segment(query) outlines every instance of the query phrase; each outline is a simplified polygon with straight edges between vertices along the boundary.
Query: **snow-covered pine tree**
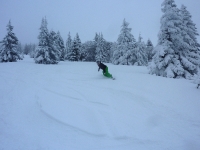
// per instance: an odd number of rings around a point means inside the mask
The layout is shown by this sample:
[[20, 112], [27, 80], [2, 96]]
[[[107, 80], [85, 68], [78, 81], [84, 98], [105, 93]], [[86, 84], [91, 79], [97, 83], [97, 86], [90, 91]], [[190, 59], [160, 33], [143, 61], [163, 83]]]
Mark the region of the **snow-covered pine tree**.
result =
[[199, 36], [199, 32], [198, 34], [197, 29], [195, 26], [195, 25], [192, 20], [192, 16], [191, 15], [187, 9], [187, 7], [183, 5], [182, 4], [180, 11], [180, 12], [184, 26], [185, 27], [184, 30], [186, 30], [187, 33], [193, 41], [186, 41], [191, 44], [189, 45], [194, 45], [198, 47], [198, 48], [200, 47], [198, 42], [197, 41], [197, 37], [195, 36]]
[[47, 50], [48, 52], [48, 41], [49, 35], [48, 31], [47, 26], [46, 18], [42, 18], [41, 26], [40, 29], [40, 33], [38, 37], [39, 41], [39, 44], [37, 48], [36, 49], [34, 59], [35, 59], [35, 63], [43, 64], [45, 60], [44, 60], [46, 56], [45, 55]]
[[146, 50], [145, 44], [142, 40], [142, 38], [140, 34], [139, 35], [138, 42], [136, 42], [136, 51], [135, 52], [136, 56], [136, 60], [137, 60], [134, 65], [142, 66], [146, 66], [148, 62], [148, 59], [147, 54], [145, 50]]
[[126, 65], [132, 65], [134, 62], [133, 58], [136, 58], [133, 56], [132, 58], [132, 54], [134, 53], [135, 44], [135, 40], [134, 37], [131, 33], [132, 28], [128, 28], [129, 23], [125, 21], [125, 18], [123, 21], [122, 28], [118, 37], [117, 42], [117, 49], [113, 54], [113, 63], [117, 65], [119, 64]]
[[60, 52], [58, 51], [54, 36], [56, 36], [55, 32], [51, 32], [49, 35], [47, 27], [47, 22], [46, 18], [43, 18], [42, 21], [40, 29], [40, 33], [38, 37], [39, 41], [39, 44], [36, 50], [34, 60], [35, 58], [35, 63], [42, 64], [57, 64], [59, 62], [60, 56]]
[[51, 47], [51, 49], [50, 49], [52, 52], [53, 53], [56, 55], [56, 58], [57, 56], [59, 61], [62, 53], [62, 50], [59, 44], [60, 44], [58, 40], [61, 40], [58, 38], [58, 34], [52, 30], [49, 34], [49, 47]]
[[179, 53], [181, 61], [182, 66], [183, 64], [184, 72], [184, 77], [190, 79], [195, 73], [196, 75], [198, 71], [198, 67], [200, 66], [200, 55], [199, 51], [200, 45], [198, 44], [196, 36], [200, 34], [197, 33], [197, 29], [191, 18], [192, 17], [184, 5], [182, 5], [180, 11], [180, 12], [182, 19], [182, 27], [181, 25], [183, 40], [183, 44], [181, 44]]
[[60, 60], [63, 61], [64, 61], [65, 53], [66, 53], [65, 50], [64, 42], [62, 37], [61, 36], [59, 31], [58, 30], [56, 38], [56, 42], [58, 46], [58, 48], [61, 54], [60, 55]]
[[112, 43], [113, 42], [108, 42], [106, 40], [104, 46], [105, 44], [105, 50], [107, 54], [106, 55], [105, 62], [109, 63], [110, 61], [111, 63], [111, 54], [110, 56], [111, 52], [110, 54]]
[[21, 42], [18, 42], [18, 44], [16, 50], [18, 54], [19, 54], [21, 59], [25, 58], [24, 57], [23, 50]]
[[78, 59], [78, 62], [80, 59], [80, 61], [84, 60], [84, 53], [81, 52], [81, 50], [82, 44], [79, 36], [77, 32], [76, 36], [76, 40], [78, 51], [78, 57], [77, 55]]
[[24, 49], [25, 50], [23, 50], [25, 55], [28, 55], [30, 50], [30, 46], [27, 44], [25, 44]]
[[77, 38], [75, 37], [72, 44], [72, 51], [69, 57], [69, 60], [72, 61], [78, 61], [79, 59], [79, 44], [78, 46]]
[[46, 64], [56, 64], [60, 61], [61, 51], [59, 48], [59, 46], [57, 42], [57, 34], [53, 31], [51, 31], [49, 35], [48, 40], [49, 44], [48, 42], [48, 47], [49, 47], [47, 52], [48, 52], [46, 56]]
[[35, 58], [34, 57], [36, 46], [36, 44], [32, 44], [29, 46], [31, 46], [29, 54], [31, 58]]
[[110, 62], [114, 64], [115, 64], [114, 61], [114, 52], [118, 51], [117, 50], [117, 43], [115, 42], [113, 43], [111, 43], [110, 52], [109, 51], [110, 55]]
[[146, 50], [145, 50], [147, 54], [148, 60], [149, 63], [152, 59], [153, 55], [153, 48], [154, 48], [152, 43], [150, 39], [148, 39], [147, 42], [146, 46]]
[[96, 32], [95, 35], [94, 41], [97, 43], [99, 36], [98, 32], [97, 34]]
[[161, 25], [158, 37], [158, 43], [156, 47], [154, 48], [153, 53], [156, 53], [155, 54], [152, 61], [149, 65], [150, 74], [155, 74], [159, 76], [161, 76], [173, 78], [179, 77], [184, 75], [184, 69], [181, 63], [179, 52], [180, 48], [179, 47], [183, 42], [183, 38], [181, 34], [181, 27], [180, 27], [182, 23], [181, 17], [180, 17], [178, 8], [177, 8], [175, 3], [174, 0], [165, 0], [162, 4], [162, 12], [164, 13], [162, 17], [161, 18]]
[[80, 51], [80, 55], [79, 60], [82, 61], [86, 61], [87, 53], [87, 51], [85, 51], [85, 47], [84, 49], [83, 44], [81, 44]]
[[23, 50], [21, 42], [18, 42], [18, 44], [16, 50], [18, 53], [18, 54], [23, 55]]
[[23, 51], [24, 54], [27, 55], [29, 54], [31, 58], [35, 58], [34, 57], [36, 46], [36, 44], [25, 44]]
[[99, 38], [100, 34], [95, 33], [95, 36], [93, 40], [94, 40], [95, 48], [95, 52], [96, 50], [98, 40], [100, 37]]
[[95, 61], [96, 47], [96, 42], [92, 41], [88, 41], [82, 44], [82, 52], [84, 52], [85, 56], [85, 60], [84, 61], [94, 62]]
[[15, 35], [12, 30], [13, 30], [13, 25], [12, 27], [11, 22], [10, 20], [7, 26], [7, 34], [4, 38], [0, 43], [1, 43], [0, 52], [0, 62], [16, 62], [18, 60], [23, 59], [20, 56], [19, 52], [17, 51], [18, 43], [18, 39]]
[[72, 46], [73, 44], [70, 33], [69, 31], [68, 37], [66, 43], [66, 49], [65, 60], [70, 60], [70, 58], [72, 54]]
[[96, 50], [96, 54], [95, 59], [96, 61], [100, 61], [105, 62], [106, 60], [107, 55], [108, 55], [106, 50], [105, 43], [105, 39], [103, 38], [103, 34], [102, 33], [100, 34], [99, 35], [97, 39], [97, 44], [96, 42], [97, 45]]
[[81, 44], [80, 53], [80, 61], [87, 61], [88, 52], [87, 49], [87, 44], [86, 43], [88, 42]]

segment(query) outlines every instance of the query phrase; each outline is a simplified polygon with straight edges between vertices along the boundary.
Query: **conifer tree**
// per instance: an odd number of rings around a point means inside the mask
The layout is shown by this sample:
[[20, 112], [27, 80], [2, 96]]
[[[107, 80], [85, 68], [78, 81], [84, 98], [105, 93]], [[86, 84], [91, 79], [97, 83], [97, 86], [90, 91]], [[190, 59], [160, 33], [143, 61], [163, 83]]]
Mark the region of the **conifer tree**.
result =
[[152, 43], [150, 39], [148, 39], [147, 42], [146, 46], [146, 50], [145, 50], [147, 54], [148, 60], [149, 63], [152, 59], [153, 55], [153, 48], [154, 48]]
[[184, 73], [184, 77], [186, 78], [190, 78], [195, 74], [197, 74], [199, 65], [200, 65], [200, 55], [199, 51], [200, 45], [198, 44], [196, 36], [200, 34], [197, 33], [197, 30], [191, 18], [192, 17], [183, 4], [181, 7], [180, 13], [182, 18], [182, 24], [181, 28], [183, 39], [184, 44], [180, 44], [182, 45], [180, 48], [180, 55], [181, 63], [183, 66], [185, 70]]
[[[70, 43], [68, 43], [66, 44], [69, 44], [68, 47], [69, 48], [71, 47], [71, 51], [70, 50], [70, 49], [69, 49], [68, 54], [68, 60], [73, 61], [79, 61], [80, 60], [81, 46], [81, 41], [79, 37], [78, 33], [77, 33], [73, 41], [72, 42], [72, 43], [70, 47]], [[67, 42], [70, 42], [71, 38], [69, 35], [68, 40]]]
[[192, 16], [191, 15], [187, 9], [187, 7], [183, 5], [182, 4], [180, 11], [180, 13], [182, 18], [183, 24], [183, 28], [182, 28], [188, 35], [188, 36], [184, 38], [191, 38], [191, 40], [187, 39], [189, 40], [185, 39], [185, 41], [191, 45], [199, 47], [199, 45], [197, 41], [197, 36], [199, 36], [199, 32], [198, 34], [197, 29], [195, 26], [195, 25], [192, 20]]
[[95, 61], [96, 43], [93, 41], [88, 41], [82, 44], [82, 52], [83, 52], [85, 56], [83, 61], [95, 62], [93, 61]]
[[47, 55], [48, 49], [49, 35], [47, 27], [47, 23], [46, 18], [42, 18], [41, 26], [40, 29], [40, 33], [38, 37], [39, 41], [39, 43], [37, 49], [36, 48], [34, 59], [35, 59], [35, 63], [43, 63], [41, 64], [45, 63], [46, 53]]
[[174, 78], [178, 77], [183, 76], [184, 72], [184, 69], [181, 63], [179, 52], [180, 48], [179, 47], [183, 40], [183, 38], [181, 34], [181, 27], [180, 27], [182, 23], [181, 17], [180, 17], [178, 8], [177, 8], [175, 3], [174, 0], [165, 0], [162, 4], [162, 12], [164, 13], [162, 17], [161, 18], [161, 24], [160, 31], [158, 37], [158, 43], [154, 50], [155, 56], [154, 54], [153, 59], [149, 66], [150, 72], [151, 74], [155, 74], [159, 76]]
[[19, 55], [20, 55], [20, 59], [23, 59], [24, 57], [23, 49], [22, 46], [21, 42], [18, 42], [18, 44], [16, 50]]
[[30, 46], [27, 44], [25, 44], [24, 49], [24, 54], [27, 55], [28, 55], [30, 50]]
[[70, 58], [72, 54], [72, 46], [73, 44], [70, 33], [69, 31], [68, 37], [66, 43], [66, 49], [65, 60], [70, 60]]
[[162, 10], [164, 14], [161, 19], [161, 29], [159, 35], [158, 45], [155, 47], [154, 51], [155, 55], [153, 57], [153, 62], [149, 65], [150, 73], [166, 77], [175, 78], [183, 77], [188, 79], [192, 79], [190, 78], [197, 73], [200, 62], [200, 57], [198, 44], [195, 36], [198, 35], [197, 31], [194, 24], [191, 20], [191, 16], [187, 10], [185, 6], [182, 6], [181, 11], [177, 8], [173, 0], [164, 0], [162, 6], [163, 6]]
[[99, 36], [100, 35], [96, 33], [95, 36], [94, 41], [97, 43]]
[[56, 38], [56, 42], [58, 46], [58, 48], [60, 52], [60, 60], [63, 61], [64, 61], [65, 53], [66, 53], [65, 50], [64, 42], [62, 37], [61, 36], [59, 31], [58, 30]]
[[72, 51], [70, 57], [69, 55], [69, 60], [72, 61], [78, 61], [79, 59], [79, 46], [77, 40], [77, 38], [75, 37], [72, 44]]
[[1, 43], [0, 52], [0, 62], [16, 62], [18, 60], [23, 59], [20, 56], [19, 52], [17, 51], [18, 43], [18, 39], [15, 35], [12, 30], [13, 30], [13, 25], [12, 27], [11, 22], [10, 20], [7, 26], [7, 34], [4, 38], [0, 43]]
[[60, 58], [60, 54], [57, 48], [57, 43], [56, 45], [55, 38], [56, 34], [53, 31], [49, 34], [47, 27], [47, 22], [46, 18], [43, 18], [42, 21], [40, 29], [40, 33], [38, 37], [39, 41], [39, 44], [36, 50], [34, 60], [35, 58], [35, 63], [42, 64], [57, 64], [59, 62]]
[[107, 55], [107, 53], [105, 45], [105, 39], [103, 37], [102, 33], [98, 36], [97, 41], [96, 54], [95, 59], [96, 61], [100, 61], [105, 62]]
[[83, 56], [84, 58], [83, 54], [81, 57], [81, 46], [82, 46], [80, 38], [77, 32], [76, 36], [76, 40], [78, 52], [77, 50], [78, 53], [77, 54], [78, 61], [81, 60], [81, 62], [83, 58], [84, 60]]
[[16, 50], [18, 53], [18, 54], [23, 55], [23, 50], [21, 42], [18, 42], [18, 44]]
[[29, 54], [31, 58], [35, 58], [34, 57], [36, 46], [36, 44], [30, 44], [30, 49]]
[[118, 35], [117, 44], [117, 49], [113, 54], [113, 63], [116, 64], [121, 64], [126, 65], [133, 64], [134, 59], [133, 61], [134, 56], [131, 55], [133, 54], [135, 49], [134, 50], [135, 46], [135, 41], [134, 37], [131, 33], [131, 28], [128, 28], [129, 23], [125, 21], [125, 18], [122, 25], [122, 27], [119, 37]]
[[81, 46], [80, 57], [80, 61], [88, 61], [86, 59], [88, 58], [86, 58], [88, 54], [87, 49], [86, 45], [87, 46], [84, 42]]
[[55, 51], [52, 53], [56, 53], [54, 54], [58, 56], [55, 57], [60, 57], [58, 59], [59, 61], [62, 53], [62, 50], [59, 44], [61, 44], [59, 42], [59, 38], [57, 33], [56, 32], [52, 30], [49, 34], [49, 47], [51, 47], [51, 50]]
[[80, 55], [79, 60], [82, 61], [86, 61], [87, 53], [85, 50], [85, 48], [83, 48], [83, 44], [81, 44], [80, 51]]
[[111, 63], [111, 51], [110, 53], [111, 50], [112, 42], [107, 42], [105, 39], [105, 45], [104, 43], [106, 55], [105, 62], [109, 63], [110, 61]]
[[114, 52], [118, 51], [117, 50], [117, 43], [115, 42], [113, 43], [111, 43], [110, 52], [110, 62], [114, 64], [115, 64], [114, 61], [115, 61], [114, 58]]
[[136, 60], [135, 65], [142, 66], [146, 66], [148, 62], [148, 58], [145, 50], [146, 49], [145, 44], [146, 43], [142, 42], [142, 38], [140, 34], [138, 40], [138, 42], [136, 44], [136, 53], [135, 51], [136, 55]]

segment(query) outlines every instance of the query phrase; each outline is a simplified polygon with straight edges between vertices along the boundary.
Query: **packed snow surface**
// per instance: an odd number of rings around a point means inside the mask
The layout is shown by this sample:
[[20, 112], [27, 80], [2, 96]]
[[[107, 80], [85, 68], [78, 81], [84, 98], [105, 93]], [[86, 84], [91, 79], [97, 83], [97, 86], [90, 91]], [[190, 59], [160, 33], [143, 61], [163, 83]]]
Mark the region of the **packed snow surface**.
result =
[[117, 80], [112, 80], [105, 77], [98, 70], [98, 66], [93, 62], [61, 62], [56, 65], [49, 65], [35, 64], [33, 59], [26, 57], [22, 60], [14, 63], [0, 63], [0, 150], [7, 150], [80, 150], [94, 150], [98, 149], [107, 150], [159, 150], [163, 149], [176, 150], [200, 150], [200, 91], [191, 81], [183, 79], [172, 79], [149, 75], [146, 67], [132, 66], [126, 66], [107, 64], [109, 71]]

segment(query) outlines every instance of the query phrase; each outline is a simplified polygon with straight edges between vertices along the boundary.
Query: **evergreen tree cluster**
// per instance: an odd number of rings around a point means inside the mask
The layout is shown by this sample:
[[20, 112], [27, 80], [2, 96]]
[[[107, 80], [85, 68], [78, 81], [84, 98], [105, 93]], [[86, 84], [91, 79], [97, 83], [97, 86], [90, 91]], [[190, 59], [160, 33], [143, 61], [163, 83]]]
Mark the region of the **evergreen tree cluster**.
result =
[[[128, 27], [128, 23], [124, 20], [122, 27], [121, 33], [119, 36], [117, 44], [116, 43], [108, 42], [105, 40], [102, 33], [96, 34], [93, 41], [88, 41], [82, 44], [78, 34], [78, 32], [75, 37], [73, 41], [69, 32], [68, 37], [66, 44], [66, 48], [62, 38], [59, 32], [48, 31], [46, 18], [43, 18], [41, 23], [40, 32], [38, 37], [39, 41], [39, 45], [33, 44], [26, 44], [22, 50], [21, 44], [17, 45], [16, 46], [18, 52], [27, 55], [29, 54], [31, 58], [34, 58], [36, 64], [56, 64], [60, 61], [68, 60], [69, 61], [93, 61], [111, 62], [115, 64], [121, 64], [130, 65], [134, 64], [141, 65], [147, 65], [148, 54], [146, 51], [147, 46], [140, 39], [137, 43], [133, 36], [130, 32], [132, 30]], [[150, 55], [153, 47], [153, 45], [149, 39], [148, 51]], [[145, 60], [140, 59], [146, 59]]]
[[96, 48], [96, 52], [95, 59], [96, 61], [109, 62], [109, 45], [103, 37], [103, 36], [102, 32], [101, 34], [97, 34], [97, 32], [95, 38]]
[[84, 59], [81, 49], [83, 48], [81, 48], [82, 46], [81, 41], [79, 37], [78, 32], [76, 35], [73, 41], [71, 38], [70, 34], [69, 32], [68, 38], [66, 44], [66, 50], [67, 52], [65, 58], [70, 61], [80, 61], [84, 60]]
[[36, 47], [36, 44], [25, 44], [23, 51], [23, 54], [28, 55], [30, 55], [31, 58], [34, 58], [35, 51]]
[[110, 57], [109, 53], [111, 45], [109, 41], [108, 43], [103, 37], [103, 34], [97, 34], [97, 32], [93, 41], [88, 41], [82, 44], [78, 34], [77, 32], [76, 37], [75, 37], [73, 41], [69, 32], [68, 37], [68, 38], [66, 42], [66, 52], [65, 59], [71, 61], [91, 61], [93, 62], [99, 60], [103, 62], [108, 62], [110, 61]]
[[112, 45], [111, 52], [112, 56], [111, 60], [113, 64], [120, 65], [118, 64], [125, 65], [133, 65], [146, 66], [149, 60], [150, 61], [152, 57], [153, 44], [149, 39], [147, 44], [145, 44], [142, 40], [142, 38], [140, 34], [137, 42], [131, 32], [132, 29], [128, 27], [129, 23], [124, 20], [126, 19], [124, 19], [120, 33], [120, 34], [118, 37], [117, 42]]
[[150, 39], [148, 39], [147, 43], [143, 42], [141, 35], [140, 33], [137, 41], [136, 41], [129, 27], [129, 23], [124, 19], [122, 24], [120, 33], [116, 42], [109, 42], [105, 40], [102, 33], [96, 33], [93, 40], [82, 43], [77, 32], [73, 40], [72, 39], [70, 33], [69, 34], [65, 44], [59, 32], [48, 31], [46, 18], [42, 19], [39, 35], [38, 37], [39, 41], [38, 45], [34, 44], [26, 44], [23, 49], [22, 46], [13, 32], [13, 27], [10, 21], [7, 26], [7, 34], [1, 42], [0, 40], [0, 62], [14, 62], [23, 58], [23, 54], [28, 54], [34, 59], [36, 64], [56, 64], [60, 61], [88, 61], [92, 62], [97, 61], [101, 61], [107, 63], [112, 63], [116, 65], [127, 65], [148, 66], [150, 74], [173, 78], [179, 78], [181, 77], [190, 79], [198, 73], [200, 69], [200, 45], [197, 41], [198, 32], [192, 20], [192, 16], [183, 4], [179, 10], [177, 7], [174, 0], [164, 0], [162, 4], [162, 10], [163, 14], [160, 20], [161, 24], [156, 47], [154, 47]]
[[200, 45], [198, 44], [196, 36], [198, 35], [196, 27], [191, 18], [191, 16], [184, 5], [181, 6], [181, 10], [177, 8], [174, 0], [165, 0], [162, 4], [162, 9], [163, 15], [161, 18], [161, 25], [158, 37], [158, 42], [157, 46], [153, 49], [153, 59], [149, 66], [150, 74], [155, 74], [161, 76], [172, 78], [178, 78], [183, 77], [189, 79], [191, 79], [193, 75], [197, 74], [200, 63]]
[[81, 53], [82, 51], [82, 56], [84, 56], [84, 57], [83, 61], [94, 62], [95, 62], [96, 50], [96, 42], [94, 41], [88, 41], [82, 44], [82, 46]]
[[34, 57], [35, 61], [35, 63], [42, 64], [57, 64], [59, 61], [64, 59], [64, 51], [65, 51], [63, 39], [61, 37], [59, 32], [57, 33], [53, 32], [55, 31], [48, 32], [47, 23], [47, 22], [46, 18], [43, 18], [42, 21], [40, 29], [40, 33], [38, 37], [39, 41], [38, 47], [36, 48]]

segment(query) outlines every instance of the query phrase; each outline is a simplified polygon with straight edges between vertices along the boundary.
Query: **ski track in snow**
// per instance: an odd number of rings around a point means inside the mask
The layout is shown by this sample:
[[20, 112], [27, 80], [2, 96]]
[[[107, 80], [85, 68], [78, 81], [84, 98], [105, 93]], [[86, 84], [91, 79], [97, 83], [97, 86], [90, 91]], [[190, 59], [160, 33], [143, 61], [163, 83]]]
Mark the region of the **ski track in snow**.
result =
[[[48, 100], [48, 103], [50, 103], [50, 106], [54, 106], [53, 108], [49, 108], [43, 100], [48, 98], [41, 96], [40, 101], [41, 108], [43, 112], [52, 118], [69, 126], [73, 127], [78, 130], [86, 133], [90, 133], [92, 135], [107, 136], [115, 138], [126, 137], [127, 131], [126, 130], [121, 133], [118, 133], [118, 129], [121, 126], [115, 116], [113, 118], [112, 114], [118, 114], [121, 116], [121, 120], [126, 117], [120, 114], [119, 112], [123, 113], [124, 112], [112, 105], [115, 101], [109, 102], [111, 100], [119, 99], [123, 101], [141, 100], [142, 98], [131, 93], [125, 91], [113, 90], [113, 88], [99, 86], [96, 86], [90, 82], [85, 86], [82, 85], [86, 83], [84, 83], [77, 81], [73, 83], [73, 79], [69, 79], [68, 81], [75, 85], [79, 90], [75, 90], [75, 89], [69, 86], [65, 86], [63, 91], [57, 92], [57, 89], [52, 89], [44, 88], [43, 95], [47, 95], [47, 97], [51, 97], [51, 100]], [[92, 119], [98, 118], [97, 122], [88, 120], [85, 116], [91, 116]], [[87, 97], [85, 93], [90, 93], [90, 91], [98, 91], [104, 94], [99, 96], [98, 92], [96, 93], [87, 94]], [[73, 108], [80, 107], [79, 110], [73, 110], [69, 111], [69, 107]], [[69, 116], [76, 116], [72, 113], [77, 113], [77, 111], [79, 115], [73, 118], [69, 118]], [[56, 112], [61, 112], [56, 114], [53, 110], [55, 109]], [[102, 99], [106, 99], [107, 100], [102, 102]], [[108, 82], [113, 81], [105, 79]], [[63, 106], [63, 109], [60, 108], [60, 105]], [[65, 114], [63, 117], [59, 114]], [[53, 100], [52, 97], [56, 97]], [[83, 119], [80, 122], [81, 117]], [[83, 122], [86, 124], [83, 126]], [[116, 125], [116, 123], [119, 124], [120, 125]], [[64, 92], [67, 91], [67, 94]], [[78, 124], [77, 121], [80, 121]], [[144, 101], [148, 102], [147, 100]]]
[[[41, 110], [46, 114], [47, 114], [56, 120], [76, 129], [85, 133], [87, 133], [91, 135], [100, 136], [107, 136], [116, 138], [125, 137], [125, 135], [115, 135], [117, 130], [115, 127], [116, 125], [111, 121], [113, 117], [108, 117], [111, 110], [116, 112], [111, 112], [116, 114], [118, 110], [116, 110], [113, 108], [108, 104], [100, 102], [94, 101], [87, 96], [82, 93], [78, 91], [68, 87], [67, 89], [65, 86], [65, 90], [70, 91], [71, 94], [68, 93], [67, 95], [60, 93], [47, 89], [44, 90], [48, 93], [44, 94], [47, 95], [49, 94], [52, 95], [47, 97], [55, 97], [55, 99], [48, 100], [48, 102], [53, 108], [50, 108], [42, 100], [39, 102], [41, 106]], [[73, 110], [69, 111], [69, 108], [75, 108], [78, 107], [77, 110]], [[69, 115], [72, 116], [77, 116], [73, 118], [69, 119]], [[96, 119], [94, 118], [98, 118], [98, 120], [92, 121], [91, 118]], [[121, 99], [125, 100], [127, 98], [123, 96]], [[107, 95], [110, 97], [116, 97], [113, 95]], [[60, 113], [56, 114], [53, 110], [54, 108], [57, 113], [58, 112]], [[63, 118], [60, 114], [64, 114]], [[89, 119], [86, 117], [90, 115]], [[63, 108], [59, 107], [62, 106]], [[97, 90], [99, 90], [98, 87]], [[120, 94], [123, 95], [123, 93]], [[46, 92], [41, 92], [44, 93]], [[47, 98], [42, 98], [45, 99]], [[95, 130], [90, 130], [93, 129]]]

